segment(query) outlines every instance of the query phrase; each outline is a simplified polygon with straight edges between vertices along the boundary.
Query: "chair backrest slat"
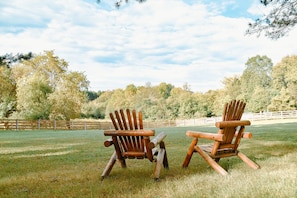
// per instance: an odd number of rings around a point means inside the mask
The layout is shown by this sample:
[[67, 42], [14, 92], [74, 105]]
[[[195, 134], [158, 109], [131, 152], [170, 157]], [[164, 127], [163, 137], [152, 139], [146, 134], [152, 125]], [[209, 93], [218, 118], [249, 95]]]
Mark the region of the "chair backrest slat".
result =
[[113, 114], [111, 113], [109, 114], [115, 129], [115, 130], [119, 130], [118, 124], [117, 123], [115, 119]]
[[126, 112], [129, 126], [130, 130], [134, 130], [133, 123], [130, 110], [128, 109], [127, 108]]
[[119, 129], [117, 130], [124, 130], [120, 116], [118, 112], [119, 111], [115, 111], [115, 116], [117, 120], [118, 127]]
[[128, 130], [126, 119], [124, 113], [124, 112], [121, 108], [120, 112], [122, 123], [125, 130]]
[[142, 112], [137, 113], [140, 115], [138, 115], [139, 121], [139, 128], [142, 129], [143, 129], [143, 125]]
[[132, 114], [133, 118], [134, 128], [136, 131], [138, 129], [137, 118], [136, 119], [137, 115], [136, 117], [136, 111], [134, 110], [133, 109]]
[[[132, 114], [134, 130], [142, 129], [144, 129], [140, 127], [142, 124], [142, 120], [141, 118], [142, 114], [140, 111], [138, 114], [138, 120], [137, 118], [137, 114], [136, 110], [132, 110]], [[138, 151], [139, 150], [143, 151], [144, 150], [143, 137], [141, 136], [137, 136], [139, 137], [135, 137], [134, 141], [135, 145], [135, 147]]]

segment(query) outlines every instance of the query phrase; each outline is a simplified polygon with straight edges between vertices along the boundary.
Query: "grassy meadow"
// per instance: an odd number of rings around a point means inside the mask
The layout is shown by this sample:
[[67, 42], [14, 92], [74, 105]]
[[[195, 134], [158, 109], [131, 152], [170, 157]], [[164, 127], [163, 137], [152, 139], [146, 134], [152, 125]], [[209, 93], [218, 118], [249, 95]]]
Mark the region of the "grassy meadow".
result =
[[[0, 131], [0, 197], [119, 197], [176, 197], [180, 198], [189, 197], [264, 197], [293, 197], [297, 198], [297, 120], [292, 122], [261, 124], [254, 123], [245, 130], [253, 133], [253, 139], [242, 139], [239, 149], [262, 167], [258, 171], [250, 168], [238, 158], [234, 157], [227, 159], [223, 159], [219, 162], [231, 174], [227, 176], [218, 175], [198, 154], [194, 154], [188, 169], [183, 169], [182, 164], [191, 141], [185, 134], [186, 130], [193, 130], [217, 133], [216, 127], [212, 126], [181, 127], [156, 129], [157, 134], [162, 131], [168, 133], [165, 140], [169, 164], [169, 170], [162, 169], [160, 180], [156, 183], [152, 178], [154, 164], [146, 160], [127, 160], [127, 168], [123, 170], [117, 162], [108, 178], [101, 182], [100, 176], [113, 151], [113, 147], [106, 148], [103, 144], [105, 138], [102, 131]], [[210, 142], [202, 139], [200, 143]]]

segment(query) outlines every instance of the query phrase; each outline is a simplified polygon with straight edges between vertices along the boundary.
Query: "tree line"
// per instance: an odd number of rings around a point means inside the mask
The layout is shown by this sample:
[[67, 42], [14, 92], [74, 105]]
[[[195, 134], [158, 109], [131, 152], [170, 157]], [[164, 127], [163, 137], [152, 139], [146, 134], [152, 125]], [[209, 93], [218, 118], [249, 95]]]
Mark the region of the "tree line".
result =
[[40, 119], [47, 119], [68, 120], [78, 118], [90, 118], [101, 119], [108, 118], [108, 114], [116, 109], [125, 108], [135, 109], [144, 113], [144, 118], [153, 120], [168, 119], [182, 119], [217, 116], [221, 114], [224, 103], [234, 99], [242, 100], [247, 103], [246, 112], [295, 110], [297, 106], [297, 63], [297, 55], [285, 56], [280, 62], [274, 65], [269, 57], [257, 55], [248, 59], [245, 64], [245, 68], [241, 75], [223, 78], [223, 89], [210, 90], [205, 93], [191, 91], [190, 85], [186, 84], [181, 87], [176, 87], [170, 83], [162, 82], [158, 85], [152, 86], [149, 81], [144, 86], [127, 85], [125, 89], [118, 89], [106, 91], [88, 91], [89, 82], [83, 73], [68, 70], [68, 62], [54, 55], [54, 51], [46, 51], [42, 54], [35, 55], [31, 53], [14, 55], [8, 54], [0, 57], [0, 118], [21, 118], [33, 120]]

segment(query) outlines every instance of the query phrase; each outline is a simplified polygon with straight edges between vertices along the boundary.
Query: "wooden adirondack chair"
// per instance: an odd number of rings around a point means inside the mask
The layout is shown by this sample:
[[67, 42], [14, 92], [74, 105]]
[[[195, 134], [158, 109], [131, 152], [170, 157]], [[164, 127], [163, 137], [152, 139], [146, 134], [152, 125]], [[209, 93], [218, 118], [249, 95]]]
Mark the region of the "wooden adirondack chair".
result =
[[[260, 168], [259, 166], [238, 150], [238, 148], [241, 138], [251, 138], [252, 134], [249, 132], [244, 132], [245, 126], [252, 124], [247, 120], [240, 120], [242, 116], [246, 104], [243, 102], [234, 100], [229, 103], [225, 104], [223, 116], [221, 122], [216, 122], [215, 125], [218, 129], [218, 134], [198, 132], [192, 131], [187, 131], [186, 135], [193, 138], [192, 142], [189, 148], [185, 159], [183, 165], [184, 168], [188, 167], [193, 154], [195, 152], [199, 153], [214, 170], [219, 173], [223, 175], [227, 175], [228, 173], [225, 169], [221, 167], [218, 163], [221, 158], [236, 156], [242, 160], [249, 166], [254, 169]], [[206, 145], [198, 146], [197, 144], [199, 138], [214, 140], [214, 144], [210, 145]]]
[[114, 165], [117, 159], [123, 168], [127, 167], [126, 166], [126, 159], [142, 159], [146, 158], [150, 161], [156, 163], [155, 168], [153, 174], [154, 179], [157, 180], [159, 179], [160, 171], [163, 163], [164, 168], [169, 169], [168, 163], [164, 140], [167, 135], [163, 132], [157, 136], [150, 140], [150, 136], [155, 136], [155, 130], [143, 130], [142, 112], [138, 112], [138, 119], [135, 109], [131, 113], [128, 108], [125, 115], [124, 110], [115, 111], [114, 115], [110, 112], [110, 117], [114, 126], [115, 130], [108, 130], [104, 131], [104, 136], [111, 136], [111, 139], [106, 140], [103, 144], [107, 147], [114, 145], [115, 151], [112, 155], [101, 176], [101, 180], [108, 176]]

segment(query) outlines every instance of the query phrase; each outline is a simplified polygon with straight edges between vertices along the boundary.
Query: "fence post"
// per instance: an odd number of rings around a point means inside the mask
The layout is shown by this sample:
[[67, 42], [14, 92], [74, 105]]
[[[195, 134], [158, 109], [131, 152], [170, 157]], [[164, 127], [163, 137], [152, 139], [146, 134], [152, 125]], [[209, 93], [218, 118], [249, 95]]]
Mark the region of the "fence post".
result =
[[54, 120], [54, 130], [56, 130], [56, 120]]
[[86, 121], [84, 121], [84, 130], [88, 129], [87, 128]]
[[40, 119], [38, 119], [38, 130], [40, 130]]

